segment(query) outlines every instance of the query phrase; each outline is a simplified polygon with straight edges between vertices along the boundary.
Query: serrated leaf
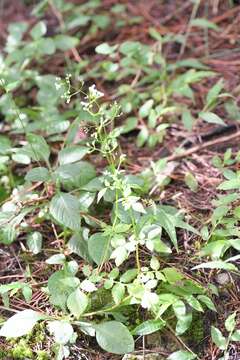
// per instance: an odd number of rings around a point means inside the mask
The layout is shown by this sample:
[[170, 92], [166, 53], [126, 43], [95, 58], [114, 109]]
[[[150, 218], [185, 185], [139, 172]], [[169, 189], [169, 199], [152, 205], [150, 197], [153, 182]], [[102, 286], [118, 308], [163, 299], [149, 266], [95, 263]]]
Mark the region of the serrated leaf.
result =
[[7, 320], [1, 328], [0, 332], [0, 336], [5, 337], [18, 337], [23, 336], [27, 334], [31, 331], [38, 321], [44, 318], [45, 317], [41, 314], [37, 312], [30, 309], [28, 309], [17, 313]]
[[34, 134], [28, 134], [27, 137], [28, 144], [24, 147], [23, 148], [22, 152], [23, 150], [24, 154], [30, 157], [35, 161], [42, 161], [40, 160], [48, 161], [50, 154], [50, 150], [48, 145], [46, 141], [42, 136]]
[[59, 193], [54, 196], [51, 201], [50, 204], [49, 210], [54, 219], [64, 226], [69, 228], [73, 230], [79, 230], [81, 225], [80, 210], [80, 205], [77, 198], [74, 196], [70, 194], [66, 193]]
[[85, 311], [88, 305], [88, 296], [78, 289], [77, 289], [72, 293], [70, 294], [67, 300], [67, 306], [71, 313], [77, 318], [79, 318]]
[[44, 182], [48, 180], [49, 180], [49, 172], [47, 168], [43, 167], [37, 167], [30, 170], [29, 170], [25, 177], [25, 180], [33, 182], [44, 181]]
[[109, 259], [111, 254], [110, 238], [106, 236], [101, 233], [96, 233], [91, 236], [88, 241], [88, 250], [89, 254], [93, 260], [97, 265], [100, 265]]
[[96, 332], [96, 339], [100, 347], [106, 351], [111, 353], [118, 354], [124, 354], [132, 352], [134, 349], [134, 341], [132, 336], [126, 326], [121, 323], [117, 321], [109, 321], [95, 326]]

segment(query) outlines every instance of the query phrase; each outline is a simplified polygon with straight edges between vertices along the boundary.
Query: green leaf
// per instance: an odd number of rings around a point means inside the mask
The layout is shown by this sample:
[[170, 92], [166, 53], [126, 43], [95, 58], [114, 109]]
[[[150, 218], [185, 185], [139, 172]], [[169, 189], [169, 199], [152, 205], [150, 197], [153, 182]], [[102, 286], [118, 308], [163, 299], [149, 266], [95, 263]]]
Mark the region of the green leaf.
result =
[[50, 150], [48, 145], [44, 138], [42, 136], [34, 134], [28, 134], [27, 137], [28, 145], [26, 145], [23, 149], [25, 154], [29, 156], [35, 161], [42, 161], [40, 160], [48, 161], [50, 154]]
[[111, 253], [110, 238], [106, 236], [101, 233], [96, 233], [91, 236], [88, 241], [88, 250], [89, 254], [93, 260], [97, 265], [100, 265], [105, 262], [110, 258]]
[[176, 269], [175, 268], [167, 267], [168, 268], [164, 268], [162, 271], [164, 274], [167, 280], [170, 284], [175, 284], [177, 282], [182, 280], [183, 279], [183, 275]]
[[68, 146], [60, 151], [58, 155], [58, 159], [61, 166], [62, 165], [76, 162], [82, 159], [89, 151], [90, 150], [86, 147], [82, 146]]
[[168, 360], [192, 360], [196, 358], [198, 356], [194, 354], [187, 351], [185, 351], [179, 350], [181, 351], [177, 351], [170, 355], [167, 359]]
[[145, 143], [147, 140], [149, 135], [148, 128], [145, 126], [143, 126], [139, 133], [137, 137], [137, 139], [136, 143], [138, 147], [142, 147]]
[[224, 86], [224, 84], [223, 79], [220, 79], [209, 91], [206, 98], [207, 102], [207, 107], [209, 107], [217, 98]]
[[50, 295], [50, 300], [53, 305], [58, 306], [62, 309], [65, 310], [66, 306], [66, 302], [71, 293], [80, 285], [80, 283], [79, 279], [75, 277], [70, 275], [64, 271], [60, 270], [52, 274], [48, 280], [48, 288]]
[[85, 238], [84, 236], [84, 232], [82, 233], [77, 233], [72, 236], [69, 241], [67, 245], [70, 250], [88, 262], [91, 262], [91, 258], [88, 251], [88, 243]]
[[135, 330], [132, 331], [132, 335], [137, 335], [141, 336], [148, 335], [160, 330], [165, 327], [165, 321], [157, 319], [153, 320], [149, 320], [145, 321], [133, 329]]
[[115, 321], [109, 321], [95, 326], [96, 332], [96, 339], [100, 347], [106, 351], [110, 353], [119, 354], [125, 354], [134, 351], [134, 341], [132, 336], [126, 326], [119, 322]]
[[1, 135], [0, 136], [0, 153], [1, 155], [5, 155], [8, 154], [9, 150], [10, 152], [12, 147], [10, 139], [8, 137]]
[[81, 220], [79, 212], [80, 212], [80, 206], [78, 201], [76, 197], [70, 194], [66, 193], [60, 193], [56, 195], [51, 199], [49, 210], [54, 219], [64, 226], [69, 228], [73, 230], [79, 230], [81, 225]]
[[195, 119], [193, 117], [190, 111], [188, 110], [184, 110], [182, 114], [182, 121], [185, 128], [189, 131], [191, 131], [193, 127]]
[[231, 340], [234, 341], [240, 341], [240, 330], [236, 330], [236, 332], [235, 330], [231, 337]]
[[85, 311], [88, 305], [88, 299], [87, 295], [83, 293], [80, 289], [76, 289], [75, 291], [70, 294], [67, 300], [67, 306], [71, 313], [77, 318], [79, 318]]
[[79, 42], [79, 40], [78, 38], [67, 35], [59, 34], [54, 37], [54, 41], [57, 49], [64, 51], [66, 51], [73, 48], [77, 46]]
[[211, 310], [216, 312], [217, 311], [215, 306], [211, 299], [205, 295], [198, 295], [198, 300], [199, 300], [207, 306], [207, 308], [209, 308]]
[[212, 340], [217, 346], [220, 350], [225, 350], [227, 345], [227, 341], [225, 337], [222, 334], [220, 330], [213, 326], [211, 326], [211, 334]]
[[232, 332], [235, 328], [236, 326], [236, 322], [235, 317], [236, 319], [236, 313], [234, 312], [233, 314], [229, 315], [227, 319], [225, 321], [225, 327], [228, 332]]
[[164, 229], [168, 234], [175, 248], [178, 250], [178, 248], [176, 232], [175, 226], [171, 219], [171, 217], [161, 209], [159, 209], [157, 214], [157, 218], [158, 224], [164, 228]]
[[191, 324], [192, 320], [192, 313], [188, 313], [188, 314], [178, 317], [178, 320], [176, 326], [176, 330], [175, 330], [177, 335], [181, 335], [186, 332], [189, 328]]
[[107, 43], [103, 43], [99, 45], [95, 48], [96, 53], [104, 55], [109, 55], [114, 53], [117, 47], [115, 44], [115, 46], [111, 46]]
[[42, 234], [39, 232], [36, 231], [28, 235], [27, 239], [27, 243], [28, 247], [33, 254], [35, 255], [41, 252], [42, 246]]
[[112, 296], [114, 300], [115, 303], [118, 304], [121, 302], [124, 297], [125, 293], [125, 287], [124, 285], [120, 283], [117, 283], [113, 286], [112, 291]]
[[221, 125], [226, 126], [225, 122], [217, 115], [215, 113], [209, 112], [200, 112], [199, 115], [200, 118], [209, 123], [217, 124]]
[[198, 182], [194, 175], [190, 172], [187, 172], [185, 175], [184, 180], [186, 184], [189, 188], [191, 190], [194, 192], [196, 192], [198, 188]]
[[44, 318], [45, 317], [41, 314], [37, 312], [30, 309], [29, 309], [18, 312], [7, 320], [1, 328], [0, 332], [0, 336], [9, 338], [13, 338], [23, 336], [31, 332], [36, 323], [40, 320]]
[[220, 184], [217, 188], [219, 190], [229, 190], [240, 189], [240, 178], [233, 178], [235, 179], [227, 180], [225, 181]]
[[129, 283], [133, 281], [136, 277], [138, 273], [138, 270], [136, 269], [131, 269], [127, 270], [120, 278], [120, 281], [124, 283]]
[[57, 254], [53, 255], [46, 260], [46, 263], [52, 265], [57, 265], [64, 264], [66, 262], [66, 258], [64, 254]]
[[46, 34], [47, 30], [47, 28], [45, 22], [41, 21], [39, 22], [34, 26], [30, 32], [31, 37], [35, 40], [39, 39], [40, 38]]
[[220, 260], [216, 261], [212, 261], [200, 264], [192, 268], [192, 270], [201, 269], [221, 269], [231, 271], [238, 271], [237, 267], [234, 265], [230, 263], [225, 262]]
[[147, 101], [140, 107], [139, 111], [139, 115], [143, 118], [144, 118], [149, 115], [150, 111], [151, 110], [154, 103], [154, 100], [152, 99], [150, 99]]
[[25, 177], [25, 180], [28, 181], [34, 182], [43, 181], [45, 182], [46, 181], [49, 179], [49, 172], [47, 168], [43, 167], [37, 167], [30, 170], [29, 170]]
[[190, 306], [194, 309], [198, 311], [202, 312], [204, 311], [200, 303], [193, 295], [188, 295], [190, 296], [185, 296], [185, 299]]
[[192, 20], [191, 21], [191, 26], [201, 27], [207, 29], [205, 28], [211, 29], [216, 31], [220, 31], [220, 28], [214, 23], [210, 21], [205, 18], [196, 18]]

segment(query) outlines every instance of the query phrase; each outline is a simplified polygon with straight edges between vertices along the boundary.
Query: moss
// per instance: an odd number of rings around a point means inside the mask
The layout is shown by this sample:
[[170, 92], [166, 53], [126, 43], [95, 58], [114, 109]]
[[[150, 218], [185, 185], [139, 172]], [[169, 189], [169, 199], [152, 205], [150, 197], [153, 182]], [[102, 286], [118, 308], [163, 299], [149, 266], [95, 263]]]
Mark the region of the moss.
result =
[[33, 358], [33, 353], [30, 347], [25, 339], [21, 339], [18, 344], [17, 343], [11, 351], [11, 352], [13, 359], [18, 359]]
[[47, 352], [42, 350], [40, 350], [36, 352], [37, 358], [36, 356], [36, 360], [49, 360], [50, 358]]

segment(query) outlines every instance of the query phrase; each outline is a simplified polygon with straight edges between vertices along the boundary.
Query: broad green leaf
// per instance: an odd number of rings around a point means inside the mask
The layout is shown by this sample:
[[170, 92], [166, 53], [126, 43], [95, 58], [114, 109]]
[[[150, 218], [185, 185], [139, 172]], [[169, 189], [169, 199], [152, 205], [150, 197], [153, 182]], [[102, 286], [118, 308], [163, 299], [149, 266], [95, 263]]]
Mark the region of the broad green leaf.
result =
[[58, 155], [58, 159], [61, 166], [62, 165], [76, 162], [82, 159], [89, 151], [90, 150], [86, 147], [82, 146], [68, 146], [60, 151]]
[[144, 145], [148, 138], [149, 134], [148, 128], [145, 125], [140, 131], [137, 137], [137, 141], [136, 143], [138, 147], [142, 147]]
[[45, 22], [41, 21], [39, 22], [31, 29], [30, 34], [33, 39], [36, 40], [40, 38], [46, 34], [47, 30], [47, 28]]
[[48, 161], [50, 154], [50, 150], [48, 145], [46, 141], [42, 136], [34, 134], [28, 134], [27, 137], [28, 144], [23, 148], [24, 153], [30, 157], [35, 161], [42, 161], [40, 160]]
[[218, 125], [222, 125], [226, 126], [225, 122], [217, 115], [215, 113], [209, 112], [200, 112], [199, 115], [200, 118], [209, 123], [218, 124]]
[[66, 262], [66, 258], [64, 254], [54, 254], [56, 255], [52, 255], [50, 258], [49, 257], [46, 261], [47, 264], [54, 265], [60, 265], [65, 263]]
[[7, 320], [1, 328], [0, 332], [0, 336], [9, 338], [13, 338], [22, 336], [26, 335], [31, 332], [33, 328], [39, 320], [43, 319], [44, 317], [43, 315], [37, 312], [30, 309], [29, 309], [18, 312]]
[[165, 321], [157, 319], [153, 320], [149, 320], [145, 321], [133, 329], [135, 330], [132, 331], [132, 335], [137, 335], [141, 336], [148, 335], [155, 332], [160, 330], [165, 327]]
[[79, 42], [79, 39], [75, 37], [67, 35], [59, 34], [54, 37], [54, 41], [57, 49], [64, 51], [66, 51], [73, 48], [77, 46]]
[[88, 262], [91, 262], [91, 258], [88, 251], [88, 243], [84, 237], [84, 234], [80, 232], [73, 235], [70, 239], [67, 245], [70, 250]]
[[186, 332], [189, 328], [191, 324], [192, 320], [192, 313], [188, 313], [188, 314], [178, 317], [177, 323], [176, 326], [176, 330], [175, 330], [177, 335], [181, 335]]
[[71, 276], [67, 273], [62, 270], [61, 270], [54, 273], [49, 277], [48, 282], [48, 288], [50, 295], [50, 300], [52, 304], [59, 307], [64, 310], [66, 309], [66, 302], [71, 293], [80, 285], [80, 283], [79, 279], [73, 276]]
[[204, 311], [200, 303], [193, 295], [188, 295], [190, 296], [185, 296], [185, 299], [190, 306], [194, 309], [198, 311], [202, 312]]
[[25, 177], [25, 180], [33, 182], [44, 181], [44, 182], [48, 180], [49, 178], [49, 172], [47, 168], [43, 167], [37, 167], [28, 171], [28, 172]]
[[125, 293], [125, 287], [124, 285], [120, 283], [117, 283], [113, 286], [112, 291], [112, 296], [114, 300], [115, 303], [118, 304], [121, 302], [124, 297]]
[[71, 313], [77, 318], [79, 318], [85, 311], [88, 305], [88, 296], [78, 289], [77, 289], [72, 293], [70, 294], [67, 300], [67, 306]]
[[157, 218], [158, 224], [164, 228], [164, 229], [168, 234], [175, 248], [178, 249], [177, 239], [175, 225], [171, 220], [171, 217], [161, 209], [159, 209], [157, 214]]
[[96, 233], [91, 236], [88, 241], [88, 250], [89, 254], [93, 260], [97, 265], [100, 265], [108, 260], [111, 254], [110, 237], [106, 236], [101, 233]]
[[35, 255], [41, 252], [42, 246], [42, 234], [40, 232], [36, 231], [34, 232], [29, 234], [27, 238], [27, 243], [28, 247], [33, 254]]
[[240, 189], [240, 178], [234, 178], [236, 179], [227, 180], [221, 183], [217, 188], [217, 189], [222, 190], [229, 190]]
[[80, 210], [80, 206], [77, 198], [74, 196], [70, 194], [66, 193], [59, 193], [54, 196], [51, 201], [50, 204], [49, 210], [54, 219], [64, 226], [69, 228], [73, 230], [79, 230], [81, 225]]
[[115, 52], [115, 51], [117, 47], [115, 44], [115, 46], [111, 46], [107, 43], [103, 43], [99, 45], [95, 48], [96, 53], [104, 55], [109, 55]]
[[217, 311], [215, 306], [211, 299], [205, 295], [198, 295], [198, 300], [199, 300], [207, 306], [207, 308], [209, 308], [211, 310], [216, 312]]
[[56, 169], [55, 174], [56, 176], [60, 181], [65, 189], [69, 191], [73, 190], [77, 188], [82, 188], [89, 183], [92, 179], [96, 177], [96, 173], [95, 169], [93, 165], [86, 161], [78, 161], [80, 162], [65, 164], [60, 166]]
[[193, 353], [191, 353], [187, 351], [179, 350], [181, 351], [177, 351], [171, 354], [167, 359], [168, 360], [192, 360], [196, 358], [198, 356]]
[[201, 27], [207, 29], [205, 28], [211, 29], [216, 31], [220, 31], [220, 29], [215, 23], [210, 21], [205, 18], [196, 18], [192, 20], [191, 21], [191, 26]]
[[134, 340], [131, 334], [125, 325], [117, 321], [109, 321], [95, 326], [96, 332], [96, 339], [100, 347], [106, 351], [110, 353], [119, 354], [124, 354], [132, 352], [134, 349]]
[[183, 275], [175, 268], [173, 268], [167, 267], [168, 268], [164, 268], [162, 271], [164, 274], [167, 280], [170, 284], [175, 284], [177, 282], [182, 280], [183, 279]]
[[224, 350], [226, 349], [227, 344], [227, 340], [222, 334], [220, 330], [213, 326], [211, 326], [211, 333], [212, 341], [216, 344], [219, 349]]
[[232, 332], [235, 329], [236, 325], [236, 313], [234, 312], [233, 314], [229, 315], [227, 319], [225, 321], [225, 327], [228, 332]]

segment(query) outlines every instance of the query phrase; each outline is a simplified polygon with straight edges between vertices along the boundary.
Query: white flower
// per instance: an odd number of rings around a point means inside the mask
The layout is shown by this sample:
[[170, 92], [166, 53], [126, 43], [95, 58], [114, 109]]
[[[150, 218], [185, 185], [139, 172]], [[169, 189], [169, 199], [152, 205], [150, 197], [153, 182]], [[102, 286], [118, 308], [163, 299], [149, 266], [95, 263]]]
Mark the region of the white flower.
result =
[[143, 308], [150, 309], [150, 308], [158, 303], [158, 295], [155, 293], [153, 293], [148, 290], [146, 290], [143, 295], [141, 305]]
[[91, 281], [86, 279], [86, 280], [83, 281], [80, 285], [81, 289], [87, 292], [93, 292], [97, 290], [97, 288]]
[[101, 92], [96, 89], [96, 85], [94, 84], [90, 87], [89, 88], [89, 94], [91, 98], [95, 98], [96, 99], [104, 96], [104, 93]]

